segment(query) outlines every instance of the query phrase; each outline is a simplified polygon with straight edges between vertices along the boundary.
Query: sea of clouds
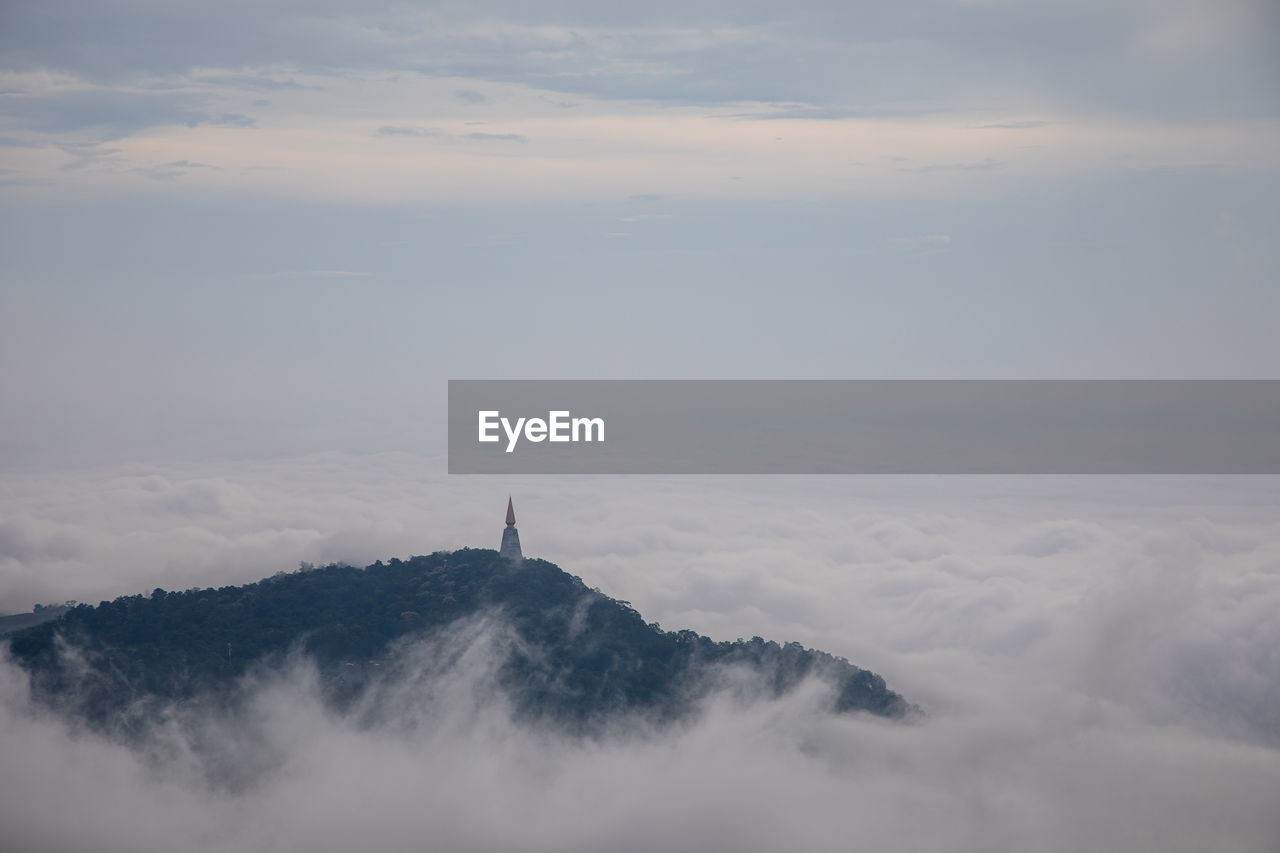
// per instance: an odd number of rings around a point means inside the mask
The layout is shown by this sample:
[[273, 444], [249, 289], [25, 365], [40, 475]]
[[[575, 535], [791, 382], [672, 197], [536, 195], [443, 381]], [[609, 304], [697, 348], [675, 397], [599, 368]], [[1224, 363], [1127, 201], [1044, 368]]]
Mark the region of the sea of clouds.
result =
[[355, 563], [467, 546], [496, 548], [508, 492], [513, 494], [526, 555], [547, 558], [670, 629], [691, 628], [719, 640], [756, 635], [818, 647], [874, 670], [927, 714], [912, 724], [822, 713], [823, 687], [814, 683], [780, 700], [745, 702], [740, 693], [714, 696], [694, 723], [665, 731], [633, 718], [600, 739], [577, 740], [513, 723], [491, 677], [505, 634], [487, 621], [404, 647], [405, 677], [382, 686], [376, 707], [341, 715], [325, 708], [307, 661], [252, 677], [247, 708], [234, 716], [177, 714], [144, 745], [121, 746], [33, 707], [20, 670], [0, 665], [0, 835], [15, 850], [814, 850], [1276, 850], [1280, 839], [1280, 482], [1275, 478], [449, 478], [439, 458], [326, 454], [293, 459], [7, 476], [0, 484], [0, 613], [71, 598], [93, 603], [122, 594], [250, 582], [305, 561]]

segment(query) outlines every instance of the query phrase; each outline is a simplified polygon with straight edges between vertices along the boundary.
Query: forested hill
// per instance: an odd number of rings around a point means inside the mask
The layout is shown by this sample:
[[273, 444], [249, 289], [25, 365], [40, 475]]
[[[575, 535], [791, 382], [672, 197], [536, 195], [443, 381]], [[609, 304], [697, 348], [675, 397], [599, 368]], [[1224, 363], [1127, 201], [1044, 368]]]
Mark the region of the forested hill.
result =
[[752, 674], [764, 693], [780, 696], [811, 674], [832, 683], [833, 711], [865, 711], [884, 716], [902, 716], [910, 707], [876, 675], [823, 652], [761, 640], [716, 642], [690, 631], [666, 631], [646, 622], [628, 603], [604, 596], [549, 562], [531, 559], [514, 568], [491, 550], [463, 549], [357, 568], [338, 565], [279, 574], [254, 584], [123, 597], [96, 606], [78, 605], [55, 620], [17, 632], [11, 637], [11, 655], [30, 674], [36, 699], [102, 726], [172, 701], [201, 701], [232, 694], [237, 679], [251, 668], [273, 665], [298, 648], [316, 660], [329, 699], [339, 705], [359, 696], [405, 637], [436, 632], [462, 619], [492, 617], [513, 632], [518, 641], [504, 645], [497, 677], [520, 715], [578, 729], [590, 728], [615, 713], [639, 712], [668, 720], [682, 716], [717, 685], [718, 664], [734, 665]]

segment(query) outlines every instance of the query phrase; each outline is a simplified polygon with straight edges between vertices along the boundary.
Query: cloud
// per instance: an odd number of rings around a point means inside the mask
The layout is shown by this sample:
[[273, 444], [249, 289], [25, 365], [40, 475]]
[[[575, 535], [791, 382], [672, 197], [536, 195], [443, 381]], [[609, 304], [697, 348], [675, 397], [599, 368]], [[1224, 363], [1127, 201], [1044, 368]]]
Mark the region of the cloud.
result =
[[438, 137], [442, 133], [439, 129], [408, 126], [382, 126], [377, 129], [376, 135], [381, 136]]
[[[1180, 508], [1154, 486], [1093, 493], [1097, 486], [1052, 478], [1023, 491], [1007, 489], [993, 511], [965, 508], [982, 481], [927, 500], [909, 479], [877, 481], [852, 494], [823, 479], [765, 479], [727, 491], [711, 480], [604, 478], [599, 482], [524, 477], [503, 490], [515, 490], [526, 553], [551, 559], [668, 627], [690, 627], [721, 639], [757, 635], [824, 648], [882, 672], [894, 688], [929, 706], [994, 655], [1013, 673], [1070, 690], [1109, 626], [1124, 620], [1090, 602], [1151, 598], [1147, 593], [1109, 592], [1116, 578], [1138, 578], [1175, 562], [1195, 580], [1186, 599], [1194, 615], [1167, 620], [1173, 639], [1153, 645], [1169, 661], [1163, 669], [1146, 661], [1120, 682], [1147, 684], [1139, 709], [1200, 721], [1217, 662], [1235, 685], [1280, 683], [1261, 643], [1256, 654], [1236, 653], [1208, 636], [1245, 638], [1260, 630], [1264, 603], [1280, 604], [1280, 574], [1274, 570], [1280, 531], [1245, 506], [1276, 501], [1264, 486], [1231, 495], [1202, 488], [1203, 499]], [[0, 517], [13, 519], [0, 609], [19, 612], [37, 603], [72, 598], [91, 601], [160, 587], [176, 589], [253, 581], [304, 561], [364, 564], [393, 556], [496, 543], [496, 529], [483, 509], [493, 487], [485, 478], [442, 478], [434, 461], [406, 453], [359, 457], [328, 454], [230, 468], [216, 465], [60, 477], [13, 473]], [[975, 654], [969, 673], [912, 673], [911, 656]], [[1216, 711], [1222, 724], [1280, 738], [1280, 731], [1242, 718], [1238, 708], [1271, 695], [1259, 686], [1249, 703], [1232, 701]], [[1198, 694], [1196, 710], [1180, 706], [1174, 694], [1189, 690]], [[1193, 689], [1181, 654], [1197, 656]], [[1134, 624], [1164, 624], [1157, 608]], [[1124, 693], [1097, 688], [1118, 702]]]
[[1049, 126], [1050, 122], [1038, 120], [1026, 120], [1022, 121], [1012, 121], [979, 125], [978, 129], [1034, 129]]
[[251, 117], [236, 113], [225, 113], [217, 117], [208, 119], [207, 123], [213, 126], [222, 127], [249, 128], [256, 126], [256, 119]]
[[222, 171], [219, 167], [187, 160], [177, 160], [155, 167], [138, 167], [132, 170], [154, 180], [163, 181], [170, 181], [186, 175], [193, 169], [211, 169], [215, 171]]
[[463, 134], [449, 133], [437, 128], [410, 126], [401, 126], [385, 125], [378, 128], [374, 133], [379, 137], [404, 137], [427, 138], [454, 141], [463, 140], [473, 142], [511, 142], [526, 143], [530, 140], [522, 134], [512, 133], [494, 133], [477, 131]]
[[[1268, 96], [1275, 69], [1267, 34], [1276, 32], [1275, 5], [1261, 0], [1153, 5], [1134, 0], [1109, 3], [957, 3], [946, 0], [914, 0], [889, 7], [876, 3], [803, 0], [782, 16], [762, 5], [660, 2], [649, 16], [582, 5], [553, 9], [508, 2], [488, 4], [481, 10], [452, 3], [418, 8], [388, 2], [327, 4], [322, 10], [289, 4], [268, 7], [234, 4], [176, 9], [149, 1], [124, 7], [81, 0], [54, 0], [9, 11], [0, 43], [15, 68], [55, 68], [111, 79], [188, 73], [195, 69], [271, 69], [240, 72], [246, 86], [292, 79], [296, 73], [334, 73], [356, 68], [545, 87], [569, 95], [709, 104], [742, 101], [807, 104], [822, 110], [859, 110], [874, 114], [930, 113], [958, 109], [1016, 110], [1052, 103], [1091, 114], [1186, 116], [1276, 115]], [[460, 100], [485, 90], [480, 84], [453, 84]]]
[[1084, 550], [1098, 541], [1100, 537], [1099, 528], [1095, 525], [1089, 525], [1076, 522], [1046, 523], [1029, 532], [1013, 549], [1013, 553], [1022, 555], [1038, 557], [1047, 557]]
[[60, 561], [84, 555], [75, 529], [23, 514], [16, 514], [5, 517], [0, 515], [0, 558], [9, 558], [18, 562]]
[[[354, 562], [497, 542], [506, 493], [513, 490], [526, 553], [551, 559], [668, 628], [689, 627], [721, 640], [758, 635], [823, 648], [876, 671], [930, 715], [916, 726], [819, 716], [813, 693], [746, 706], [720, 696], [695, 726], [655, 734], [639, 720], [592, 744], [513, 726], [485, 686], [495, 633], [463, 632], [472, 663], [448, 672], [427, 665], [441, 656], [422, 646], [405, 678], [386, 687], [390, 716], [343, 718], [321, 710], [305, 667], [261, 683], [248, 716], [187, 722], [138, 752], [68, 732], [23, 704], [20, 680], [5, 674], [0, 825], [75, 848], [88, 831], [141, 850], [170, 847], [180, 831], [214, 848], [342, 845], [353, 831], [389, 850], [419, 842], [428, 824], [456, 849], [503, 847], [520, 831], [526, 849], [648, 848], [681, 843], [705, 849], [777, 849], [787, 838], [806, 849], [846, 849], [850, 836], [872, 845], [962, 849], [1271, 849], [1280, 832], [1268, 794], [1278, 783], [1280, 676], [1273, 650], [1280, 644], [1280, 542], [1274, 478], [959, 478], [943, 482], [901, 478], [520, 478], [504, 483], [443, 475], [439, 462], [405, 453], [357, 457], [329, 453], [310, 457], [118, 471], [8, 476], [0, 507], [7, 555], [0, 560], [5, 609], [29, 609], [30, 603], [245, 582], [306, 562]], [[234, 784], [210, 787], [209, 775], [231, 767], [247, 773]], [[136, 816], [128, 822], [98, 819], [111, 812]]]
[[207, 118], [199, 108], [202, 99], [187, 93], [131, 91], [98, 87], [60, 90], [6, 99], [1, 113], [22, 128], [49, 134], [61, 134], [88, 131], [97, 131], [105, 141], [120, 139], [147, 128], [166, 125], [196, 126]]
[[650, 213], [646, 214], [639, 214], [619, 217], [619, 221], [628, 223], [632, 223], [667, 219], [671, 218], [674, 214], [664, 213]]
[[916, 725], [822, 713], [823, 688], [811, 683], [781, 700], [748, 701], [727, 691], [711, 697], [694, 723], [660, 730], [641, 719], [622, 721], [603, 737], [579, 740], [513, 723], [492, 676], [505, 640], [499, 625], [480, 621], [404, 648], [395, 675], [375, 690], [376, 701], [339, 716], [322, 706], [317, 674], [303, 662], [249, 679], [243, 710], [176, 713], [140, 747], [126, 747], [71, 728], [31, 707], [20, 672], [0, 664], [0, 815], [9, 841], [24, 849], [234, 850], [271, 848], [347, 851], [354, 840], [389, 851], [421, 849], [423, 837], [447, 849], [776, 851], [782, 849], [846, 851], [852, 838], [873, 849], [1021, 850], [1269, 850], [1280, 828], [1268, 795], [1280, 782], [1280, 768], [1266, 753], [1174, 726], [1149, 726], [1117, 707], [1034, 690], [981, 697], [971, 708], [938, 712]]
[[987, 171], [1000, 168], [1003, 164], [988, 158], [978, 161], [929, 164], [916, 167], [902, 167], [900, 171], [922, 174], [929, 174], [945, 172], [964, 172]]
[[[738, 101], [717, 100], [701, 107], [688, 101], [583, 94], [572, 116], [547, 102], [556, 93], [541, 76], [519, 83], [493, 83], [472, 77], [393, 73], [376, 68], [291, 74], [299, 86], [279, 89], [263, 107], [258, 92], [221, 67], [119, 84], [62, 74], [42, 83], [35, 71], [11, 75], [34, 93], [16, 97], [26, 105], [0, 126], [12, 138], [52, 147], [109, 143], [120, 152], [119, 162], [74, 165], [93, 175], [61, 183], [61, 196], [121, 192], [121, 184], [166, 180], [173, 188], [152, 198], [215, 191], [224, 195], [391, 203], [456, 204], [477, 196], [538, 202], [589, 201], [624, 198], [639, 189], [668, 196], [854, 198], [986, 192], [994, 180], [1027, 198], [1046, 181], [1197, 162], [1228, 164], [1217, 177], [1225, 183], [1244, 173], [1275, 171], [1264, 130], [1198, 121], [1164, 124], [1127, 118], [1075, 119], [1067, 112], [1028, 146], [1020, 134], [983, 132], [967, 110], [913, 112], [909, 108], [855, 109], [794, 101], [770, 102], [746, 90]], [[60, 99], [115, 95], [147, 102], [107, 116], [56, 105]], [[225, 171], [188, 182], [154, 164], [183, 159], [220, 163]], [[16, 154], [29, 178], [58, 179], [58, 164], [35, 149]], [[465, 80], [485, 88], [489, 102], [465, 106], [455, 95]], [[441, 148], [426, 158], [407, 141], [413, 139]], [[265, 68], [258, 75], [282, 75], [279, 69]], [[1161, 173], [1171, 184], [1181, 175]]]
[[524, 143], [528, 142], [528, 138], [520, 134], [510, 133], [501, 133], [474, 132], [466, 134], [466, 138], [473, 141], [486, 142], [500, 142], [504, 141]]
[[122, 168], [127, 166], [127, 160], [120, 156], [123, 152], [123, 148], [113, 147], [106, 147], [98, 143], [84, 142], [74, 143], [70, 142], [57, 145], [57, 148], [73, 159], [58, 166], [61, 171], [69, 171], [100, 166]]

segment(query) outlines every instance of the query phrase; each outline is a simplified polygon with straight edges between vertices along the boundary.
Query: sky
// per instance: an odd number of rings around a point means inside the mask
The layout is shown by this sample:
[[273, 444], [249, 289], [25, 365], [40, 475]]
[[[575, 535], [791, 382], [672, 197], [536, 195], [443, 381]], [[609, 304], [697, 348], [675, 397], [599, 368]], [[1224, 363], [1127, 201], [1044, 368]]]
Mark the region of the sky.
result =
[[1151, 2], [662, 3], [633, 8], [597, 3], [6, 3], [0, 13], [0, 395], [0, 459], [5, 469], [144, 459], [432, 449], [447, 378], [1274, 378], [1280, 350], [1270, 319], [1276, 315], [1280, 63], [1274, 51], [1280, 16], [1267, 0]]
[[[1275, 850], [1280, 833], [1270, 793], [1280, 780], [1280, 540], [1277, 478], [450, 478], [443, 460], [446, 381], [451, 378], [1280, 378], [1280, 53], [1280, 11], [1268, 0], [940, 0], [913, 2], [454, 3], [51, 1], [0, 4], [0, 613], [57, 601], [247, 582], [308, 562], [367, 561], [466, 546], [496, 547], [506, 496], [513, 493], [525, 547], [673, 629], [804, 642], [873, 669], [929, 715], [911, 728], [821, 716], [813, 689], [781, 702], [714, 700], [696, 726], [656, 735], [639, 722], [596, 744], [568, 743], [510, 725], [499, 704], [475, 708], [504, 630], [489, 622], [403, 650], [427, 669], [440, 642], [467, 643], [462, 666], [395, 689], [400, 716], [370, 727], [322, 711], [304, 661], [259, 686], [253, 719], [178, 722], [148, 753], [75, 732], [29, 705], [21, 675], [0, 665], [0, 826], [29, 848], [341, 850], [378, 828], [386, 849], [413, 848], [431, 830], [456, 849], [641, 847], [847, 849], [850, 836], [901, 849]], [[245, 768], [240, 788], [210, 785], [212, 766]]]

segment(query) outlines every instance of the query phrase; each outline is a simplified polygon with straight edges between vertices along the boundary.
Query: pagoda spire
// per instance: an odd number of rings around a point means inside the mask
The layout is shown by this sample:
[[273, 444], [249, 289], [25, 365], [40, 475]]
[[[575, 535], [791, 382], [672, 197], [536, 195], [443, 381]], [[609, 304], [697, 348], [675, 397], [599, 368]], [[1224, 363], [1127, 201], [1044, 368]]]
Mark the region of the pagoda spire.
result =
[[515, 517], [512, 500], [509, 496], [506, 518], [506, 526], [503, 532], [499, 553], [502, 558], [516, 565], [522, 564], [523, 558], [518, 532], [515, 526]]

